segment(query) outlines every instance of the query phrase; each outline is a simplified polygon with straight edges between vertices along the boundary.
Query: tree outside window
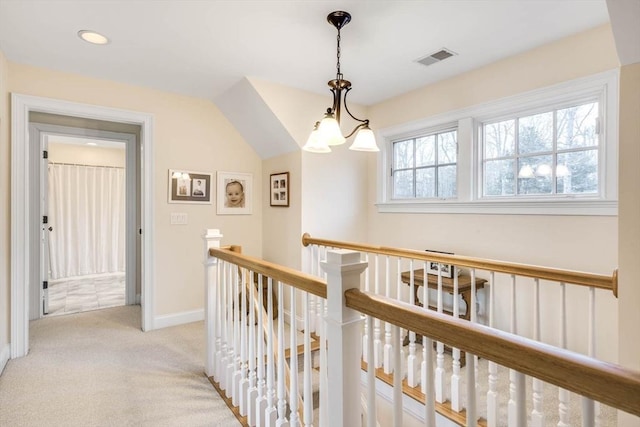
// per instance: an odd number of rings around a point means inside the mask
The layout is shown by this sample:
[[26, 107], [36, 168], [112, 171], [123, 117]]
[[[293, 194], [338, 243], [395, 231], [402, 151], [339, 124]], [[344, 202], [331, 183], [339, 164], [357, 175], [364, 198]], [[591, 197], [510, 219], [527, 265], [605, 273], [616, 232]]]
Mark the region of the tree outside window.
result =
[[392, 169], [393, 199], [421, 199], [444, 198], [455, 198], [457, 194], [457, 130], [450, 130], [443, 132], [430, 134], [414, 138], [393, 142], [393, 165]]
[[483, 124], [483, 196], [528, 196], [570, 194], [593, 194], [599, 192], [598, 159], [599, 136], [598, 132], [599, 102], [590, 102], [582, 104], [531, 115], [491, 122]]

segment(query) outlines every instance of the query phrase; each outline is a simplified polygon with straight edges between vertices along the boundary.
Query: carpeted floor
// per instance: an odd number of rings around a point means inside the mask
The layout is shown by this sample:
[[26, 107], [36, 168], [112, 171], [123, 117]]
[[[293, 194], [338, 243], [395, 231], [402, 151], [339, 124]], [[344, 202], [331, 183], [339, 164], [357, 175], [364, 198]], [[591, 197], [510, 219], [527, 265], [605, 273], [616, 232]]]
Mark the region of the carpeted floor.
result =
[[46, 318], [30, 322], [30, 353], [25, 357], [9, 361], [0, 378], [0, 426], [207, 426], [236, 426], [240, 425], [203, 373], [204, 338], [203, 323], [200, 322], [143, 333], [140, 329], [140, 306], [125, 306], [71, 315]]

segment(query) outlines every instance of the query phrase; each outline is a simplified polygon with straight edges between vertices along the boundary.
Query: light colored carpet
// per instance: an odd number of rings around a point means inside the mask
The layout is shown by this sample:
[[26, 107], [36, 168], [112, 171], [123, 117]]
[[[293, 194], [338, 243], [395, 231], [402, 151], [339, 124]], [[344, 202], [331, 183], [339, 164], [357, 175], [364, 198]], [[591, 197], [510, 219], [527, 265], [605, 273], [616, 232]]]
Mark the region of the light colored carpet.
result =
[[65, 316], [58, 316], [32, 321], [30, 325], [31, 350], [26, 357], [9, 361], [0, 379], [0, 426], [236, 426], [240, 425], [211, 385], [203, 372], [203, 357], [205, 348], [203, 322], [199, 322], [145, 333], [140, 330], [140, 306], [125, 306]]

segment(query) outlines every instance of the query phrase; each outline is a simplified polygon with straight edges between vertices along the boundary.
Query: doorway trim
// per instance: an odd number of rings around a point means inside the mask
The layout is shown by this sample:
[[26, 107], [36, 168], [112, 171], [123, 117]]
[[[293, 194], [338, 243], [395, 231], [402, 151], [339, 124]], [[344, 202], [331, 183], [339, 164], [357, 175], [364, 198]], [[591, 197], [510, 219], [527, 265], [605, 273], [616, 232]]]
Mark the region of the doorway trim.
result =
[[[125, 275], [126, 290], [125, 295], [125, 305], [132, 305], [139, 304], [140, 300], [136, 297], [138, 272], [137, 259], [138, 252], [142, 250], [138, 245], [138, 211], [139, 201], [136, 179], [140, 170], [136, 170], [137, 158], [136, 152], [140, 152], [138, 139], [135, 134], [123, 132], [102, 130], [47, 123], [32, 122], [30, 117], [29, 130], [30, 154], [37, 157], [31, 160], [32, 173], [36, 163], [41, 166], [40, 177], [41, 181], [49, 182], [48, 175], [43, 176], [41, 151], [43, 143], [53, 137], [60, 136], [69, 136], [117, 142], [124, 146], [125, 158], [125, 165], [126, 209], [125, 220], [126, 224], [125, 241], [126, 248]], [[43, 317], [42, 295], [43, 291], [41, 282], [50, 279], [40, 271], [40, 281], [31, 281], [30, 286], [30, 320]], [[31, 221], [41, 221], [41, 217], [49, 212], [33, 209]], [[40, 246], [42, 242], [42, 236], [31, 236], [31, 244]], [[43, 189], [41, 186], [39, 197], [31, 197], [31, 203], [41, 202]], [[32, 245], [30, 258], [32, 262], [39, 252]], [[36, 273], [37, 269], [31, 264], [32, 274]], [[41, 266], [44, 261], [40, 255], [38, 259]], [[34, 298], [35, 294], [40, 294], [40, 298]]]
[[154, 191], [153, 138], [153, 118], [151, 114], [26, 95], [11, 93], [11, 280], [11, 358], [23, 357], [29, 352], [29, 276], [31, 267], [30, 252], [30, 218], [31, 209], [39, 209], [39, 206], [30, 206], [29, 191], [34, 191], [30, 181], [29, 122], [29, 112], [38, 112], [141, 125], [140, 146], [141, 176], [141, 228], [142, 232], [141, 299], [142, 317], [141, 321], [142, 331], [154, 330], [153, 320], [154, 316], [154, 234], [153, 230], [154, 216], [153, 196]]

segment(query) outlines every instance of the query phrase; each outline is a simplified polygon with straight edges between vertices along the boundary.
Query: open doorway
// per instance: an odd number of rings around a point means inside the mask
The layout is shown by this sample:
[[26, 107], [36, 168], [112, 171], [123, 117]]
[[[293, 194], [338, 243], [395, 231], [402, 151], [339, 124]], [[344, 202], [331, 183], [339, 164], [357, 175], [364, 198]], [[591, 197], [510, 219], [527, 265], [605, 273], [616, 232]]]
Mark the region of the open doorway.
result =
[[[131, 186], [137, 188], [139, 205], [137, 232], [127, 237], [136, 239], [140, 249], [137, 253], [140, 258], [137, 262], [140, 266], [138, 274], [141, 310], [141, 328], [145, 331], [154, 329], [153, 293], [154, 289], [154, 208], [153, 204], [154, 184], [153, 116], [146, 113], [12, 93], [11, 98], [11, 153], [12, 157], [11, 184], [11, 359], [25, 356], [29, 350], [29, 320], [33, 312], [38, 313], [41, 306], [41, 299], [30, 297], [34, 277], [39, 279], [41, 266], [39, 250], [43, 227], [39, 202], [40, 162], [42, 155], [38, 147], [30, 143], [32, 134], [30, 128], [33, 116], [39, 114], [63, 117], [73, 122], [86, 121], [99, 125], [133, 126], [138, 134], [138, 143], [135, 152], [135, 169], [140, 172]], [[91, 126], [62, 124], [87, 129], [103, 129]], [[104, 129], [118, 132], [123, 130]]]
[[43, 282], [48, 283], [42, 294], [42, 314], [51, 316], [69, 314], [130, 304], [136, 302], [126, 298], [127, 287], [135, 286], [135, 274], [130, 275], [133, 280], [126, 281], [127, 253], [136, 247], [129, 248], [126, 241], [127, 231], [126, 211], [136, 206], [127, 207], [126, 165], [126, 141], [56, 134], [45, 134], [43, 140], [47, 145], [46, 171], [47, 182], [40, 189], [48, 194], [41, 195], [43, 213], [48, 218], [43, 227]]
[[[33, 206], [40, 206], [31, 219], [32, 234], [31, 257], [40, 268], [33, 268], [30, 276], [30, 319], [36, 319], [50, 313], [67, 314], [117, 305], [134, 304], [140, 301], [140, 244], [138, 236], [141, 212], [138, 186], [140, 173], [138, 157], [140, 127], [132, 125], [35, 112], [29, 115], [29, 143], [33, 161], [31, 171], [33, 182], [39, 182], [39, 192], [34, 191], [31, 196]], [[124, 286], [122, 293], [116, 291]]]

